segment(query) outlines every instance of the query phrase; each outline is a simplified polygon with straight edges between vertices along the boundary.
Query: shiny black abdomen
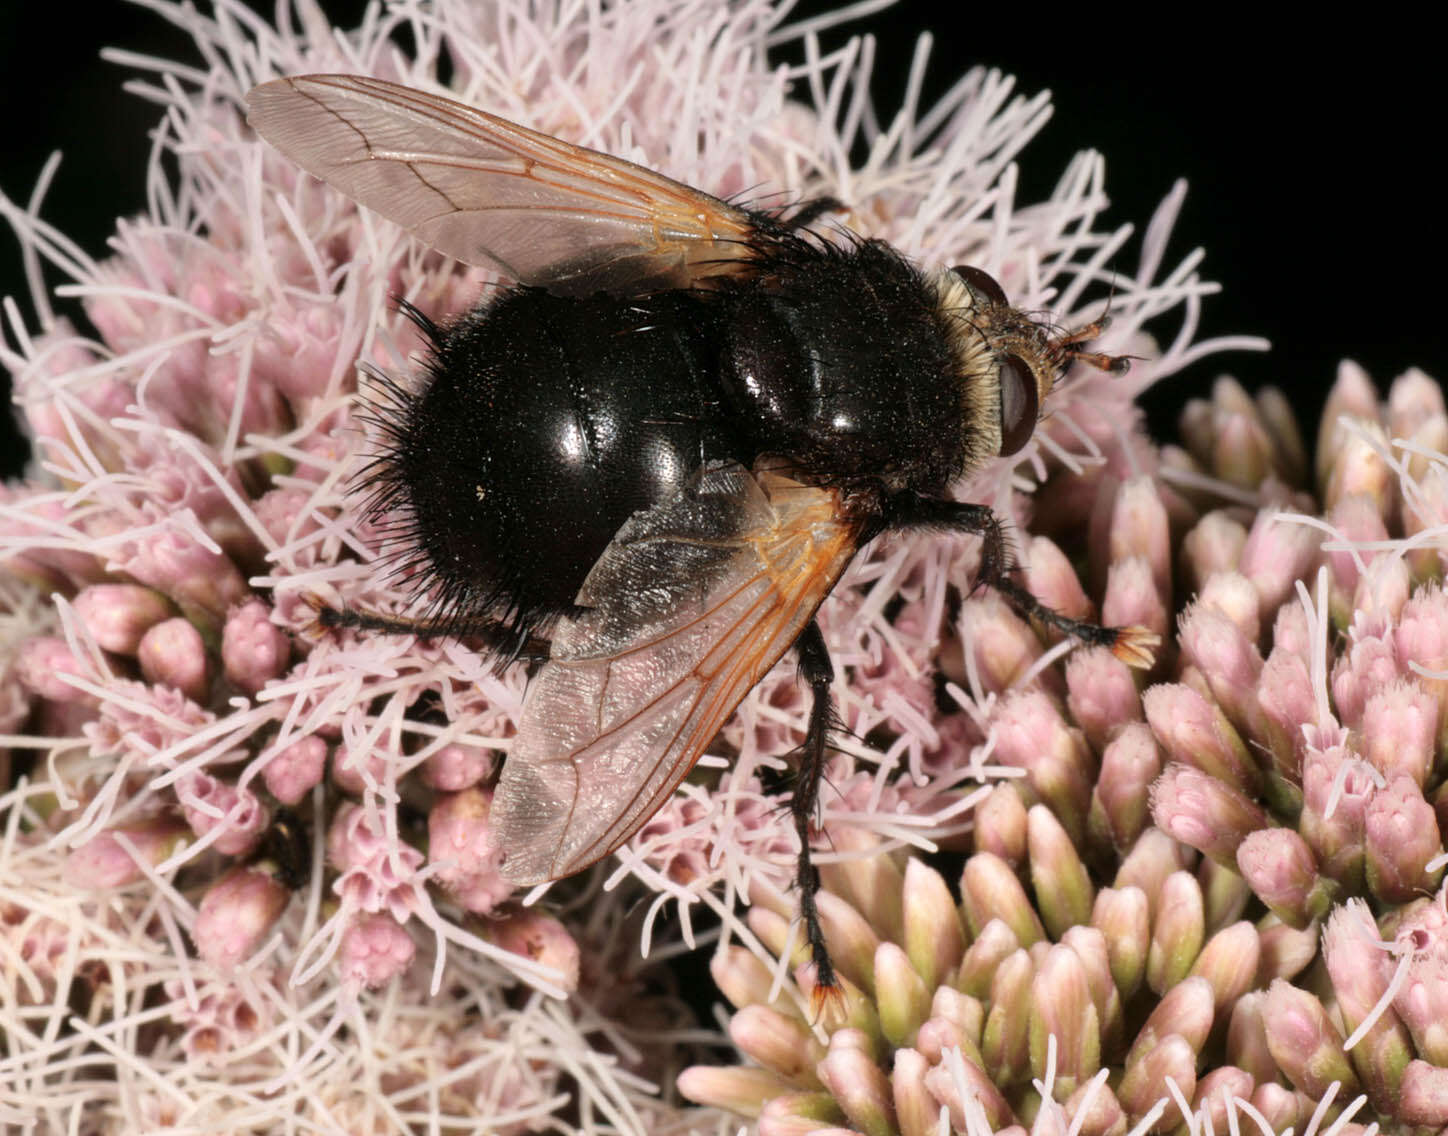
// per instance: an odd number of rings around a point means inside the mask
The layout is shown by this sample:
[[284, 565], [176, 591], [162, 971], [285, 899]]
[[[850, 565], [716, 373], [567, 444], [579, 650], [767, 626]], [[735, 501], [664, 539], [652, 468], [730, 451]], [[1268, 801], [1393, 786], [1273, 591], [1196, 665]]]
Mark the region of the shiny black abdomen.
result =
[[802, 244], [752, 277], [712, 291], [671, 291], [640, 297], [560, 298], [537, 289], [509, 288], [447, 328], [427, 328], [434, 343], [428, 378], [383, 421], [395, 444], [376, 469], [381, 505], [401, 505], [404, 545], [437, 609], [462, 621], [486, 613], [501, 618], [519, 635], [546, 630], [553, 617], [569, 611], [590, 569], [629, 516], [678, 492], [705, 461], [731, 459], [750, 466], [761, 453], [785, 457], [804, 480], [938, 495], [962, 466], [962, 399], [938, 299], [917, 271], [886, 245], [867, 242], [841, 250]]
[[630, 514], [676, 492], [703, 461], [731, 457], [745, 461], [738, 438], [722, 420], [717, 395], [717, 342], [712, 309], [690, 293], [672, 292], [645, 298], [564, 299], [533, 289], [515, 288], [480, 306], [456, 324], [436, 332], [428, 382], [402, 408], [404, 420], [385, 477], [399, 493], [426, 583], [436, 587], [437, 608], [463, 616], [492, 611], [523, 632], [570, 608], [587, 573]]

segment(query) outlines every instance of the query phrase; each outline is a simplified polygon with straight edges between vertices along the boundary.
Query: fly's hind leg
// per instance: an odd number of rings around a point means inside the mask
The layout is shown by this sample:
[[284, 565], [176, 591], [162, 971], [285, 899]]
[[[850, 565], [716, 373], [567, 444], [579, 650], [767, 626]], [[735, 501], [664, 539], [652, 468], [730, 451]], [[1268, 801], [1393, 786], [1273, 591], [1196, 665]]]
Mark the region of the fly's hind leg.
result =
[[796, 641], [800, 677], [811, 687], [812, 703], [805, 740], [799, 750], [797, 778], [791, 804], [791, 811], [799, 841], [796, 881], [803, 925], [816, 971], [815, 1010], [819, 1011], [825, 1002], [838, 998], [841, 991], [827, 948], [816, 905], [816, 895], [820, 887], [819, 873], [811, 861], [811, 830], [817, 811], [829, 731], [833, 720], [830, 688], [835, 674], [824, 639], [817, 622], [811, 621]]

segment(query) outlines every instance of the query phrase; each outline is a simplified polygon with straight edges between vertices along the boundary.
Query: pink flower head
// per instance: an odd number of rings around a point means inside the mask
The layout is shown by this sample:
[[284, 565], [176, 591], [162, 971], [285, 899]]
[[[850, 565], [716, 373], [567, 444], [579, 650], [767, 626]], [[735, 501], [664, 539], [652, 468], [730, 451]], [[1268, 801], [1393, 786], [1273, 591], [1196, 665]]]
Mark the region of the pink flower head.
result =
[[499, 875], [504, 853], [495, 844], [490, 821], [492, 792], [475, 787], [439, 797], [429, 814], [429, 860], [438, 867], [436, 878], [456, 894], [465, 907], [472, 911], [486, 913], [513, 892], [513, 885]]
[[224, 1067], [231, 1058], [234, 1050], [241, 1049], [253, 1040], [257, 1033], [269, 1025], [272, 1017], [272, 1003], [265, 998], [248, 996], [252, 989], [221, 979], [208, 982], [201, 988], [199, 1000], [194, 1003], [188, 998], [183, 983], [174, 979], [167, 982], [165, 991], [185, 1008], [176, 1017], [184, 1031], [181, 1038], [181, 1046], [189, 1057], [208, 1067]]
[[268, 606], [258, 600], [252, 600], [228, 613], [222, 635], [221, 657], [227, 678], [246, 693], [255, 694], [268, 682], [283, 673], [289, 661], [290, 644], [284, 632], [272, 623]]
[[336, 811], [327, 835], [328, 861], [340, 874], [333, 887], [338, 896], [363, 912], [385, 912], [399, 923], [405, 922], [418, 901], [419, 882], [414, 878], [423, 861], [422, 854], [407, 844], [398, 842], [378, 824], [377, 820], [363, 805], [345, 804]]
[[328, 746], [322, 738], [314, 735], [298, 739], [271, 754], [262, 771], [268, 790], [283, 804], [296, 804], [319, 783], [324, 775]]
[[196, 773], [187, 778], [178, 793], [187, 822], [199, 838], [219, 831], [212, 846], [224, 855], [241, 856], [254, 848], [270, 822], [269, 813], [250, 790], [242, 789], [203, 773]]
[[339, 952], [338, 964], [342, 980], [350, 985], [371, 988], [382, 986], [406, 970], [415, 955], [416, 945], [404, 927], [388, 914], [378, 912], [360, 914], [351, 923], [343, 936]]

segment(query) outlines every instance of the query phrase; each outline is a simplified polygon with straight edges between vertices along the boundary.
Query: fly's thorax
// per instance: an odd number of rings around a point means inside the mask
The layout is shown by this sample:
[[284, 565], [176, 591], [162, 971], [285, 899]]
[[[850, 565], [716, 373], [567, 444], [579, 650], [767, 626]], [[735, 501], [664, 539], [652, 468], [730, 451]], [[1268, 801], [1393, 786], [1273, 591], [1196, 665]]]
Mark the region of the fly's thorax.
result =
[[789, 261], [764, 265], [756, 282], [721, 298], [720, 390], [760, 453], [781, 454], [815, 482], [872, 479], [889, 487], [937, 493], [960, 471], [962, 424], [955, 359], [937, 311], [936, 294], [927, 279], [897, 252], [880, 242], [866, 241], [841, 248], [828, 246], [792, 250]]

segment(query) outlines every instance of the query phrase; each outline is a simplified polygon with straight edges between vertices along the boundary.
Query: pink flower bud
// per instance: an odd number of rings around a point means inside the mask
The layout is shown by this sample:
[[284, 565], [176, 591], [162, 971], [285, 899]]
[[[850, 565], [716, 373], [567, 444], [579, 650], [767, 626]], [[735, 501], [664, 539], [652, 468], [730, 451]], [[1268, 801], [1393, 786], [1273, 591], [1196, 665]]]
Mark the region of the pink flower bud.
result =
[[894, 1104], [900, 1136], [928, 1136], [936, 1131], [940, 1106], [928, 1089], [925, 1078], [933, 1063], [915, 1048], [896, 1049], [890, 1076]]
[[190, 621], [178, 617], [164, 620], [150, 627], [141, 638], [136, 652], [143, 676], [151, 683], [173, 687], [194, 701], [204, 702], [209, 689], [209, 659], [202, 636]]
[[1367, 884], [1375, 896], [1386, 902], [1403, 903], [1431, 888], [1441, 877], [1441, 871], [1430, 876], [1426, 869], [1427, 862], [1441, 854], [1442, 846], [1434, 810], [1423, 798], [1420, 788], [1412, 778], [1400, 775], [1391, 779], [1386, 787], [1374, 793], [1368, 803], [1365, 818]]
[[753, 1003], [768, 1004], [773, 986], [773, 976], [768, 967], [744, 946], [732, 945], [714, 953], [710, 961], [710, 974], [715, 984], [731, 1005], [738, 1009]]
[[338, 969], [344, 982], [355, 987], [376, 988], [382, 986], [405, 971], [415, 955], [415, 944], [405, 928], [389, 915], [380, 913], [362, 913], [355, 918], [344, 933], [338, 951]]
[[1193, 1053], [1200, 1054], [1209, 1034], [1214, 1018], [1215, 995], [1211, 984], [1203, 977], [1188, 977], [1164, 993], [1137, 1034], [1125, 1062], [1128, 1070], [1166, 1040], [1175, 1037], [1185, 1040]]
[[1110, 522], [1109, 549], [1110, 562], [1114, 563], [1134, 557], [1141, 557], [1149, 567], [1157, 594], [1170, 603], [1171, 587], [1171, 540], [1166, 509], [1157, 491], [1155, 479], [1150, 476], [1137, 476], [1123, 482], [1117, 492]]
[[1439, 586], [1429, 586], [1419, 590], [1405, 606], [1392, 637], [1398, 662], [1405, 670], [1410, 662], [1416, 662], [1426, 669], [1437, 671], [1448, 669], [1448, 595]]
[[1118, 851], [1129, 849], [1150, 823], [1149, 788], [1162, 771], [1162, 758], [1151, 730], [1144, 723], [1134, 722], [1127, 725], [1105, 749], [1102, 755], [1101, 770], [1093, 790], [1091, 813], [1092, 830], [1108, 838]]
[[1345, 1029], [1354, 1033], [1372, 1018], [1354, 1050], [1354, 1063], [1375, 1106], [1391, 1109], [1401, 1072], [1412, 1056], [1411, 1038], [1392, 1006], [1380, 1004], [1391, 978], [1391, 961], [1382, 945], [1382, 936], [1365, 902], [1359, 899], [1350, 899], [1331, 913], [1322, 940], [1322, 954]]
[[843, 1110], [851, 1125], [861, 1132], [881, 1132], [895, 1130], [895, 1116], [892, 1091], [883, 1071], [871, 1055], [873, 1048], [867, 1038], [857, 1030], [838, 1030], [832, 1035], [828, 1053], [817, 1068], [819, 1078]]
[[992, 592], [971, 597], [962, 604], [959, 620], [962, 640], [971, 652], [982, 685], [988, 691], [1000, 693], [1009, 689], [1024, 672], [1032, 666], [1041, 653], [1040, 641], [1027, 623], [1011, 610], [999, 596]]
[[1146, 829], [1122, 859], [1113, 882], [1115, 888], [1139, 887], [1146, 896], [1152, 918], [1156, 916], [1161, 889], [1167, 877], [1176, 871], [1190, 868], [1195, 861], [1195, 853], [1186, 845], [1177, 841], [1157, 827], [1151, 826]]
[[1305, 577], [1314, 567], [1322, 537], [1318, 530], [1279, 518], [1269, 511], [1258, 512], [1243, 549], [1238, 570], [1251, 582], [1261, 598], [1260, 611], [1275, 611], [1292, 597], [1296, 581]]
[[91, 667], [76, 658], [64, 640], [54, 636], [37, 636], [26, 641], [20, 646], [15, 665], [15, 672], [20, 682], [37, 696], [59, 703], [73, 703], [93, 704], [93, 696], [64, 680], [62, 676], [69, 675], [92, 680], [96, 677]]
[[[1260, 419], [1255, 408], [1235, 380], [1224, 378], [1214, 384], [1212, 425], [1209, 437], [1209, 465], [1216, 475], [1232, 484], [1247, 488], [1257, 488], [1271, 472], [1273, 443], [1264, 423]], [[1221, 395], [1225, 388], [1235, 388], [1242, 398]]]
[[1261, 942], [1256, 926], [1244, 920], [1221, 929], [1209, 939], [1193, 963], [1189, 974], [1206, 978], [1213, 986], [1216, 1013], [1220, 1021], [1241, 998], [1258, 983], [1261, 954]]
[[[1394, 621], [1400, 618], [1402, 610], [1411, 596], [1414, 585], [1413, 571], [1406, 558], [1380, 555], [1371, 561], [1360, 577], [1351, 599], [1351, 610], [1379, 613]], [[1419, 548], [1420, 553], [1432, 550]]]
[[1069, 559], [1055, 543], [1044, 537], [1034, 536], [1026, 540], [1022, 561], [1023, 583], [1036, 597], [1053, 610], [1071, 618], [1090, 619], [1095, 611]]
[[1342, 723], [1350, 729], [1359, 729], [1368, 697], [1405, 674], [1399, 666], [1393, 638], [1365, 634], [1359, 636], [1354, 629], [1351, 645], [1334, 663], [1331, 679], [1333, 702]]
[[1418, 368], [1411, 368], [1395, 379], [1389, 388], [1387, 403], [1386, 422], [1388, 433], [1394, 437], [1408, 437], [1423, 421], [1445, 415], [1445, 402], [1442, 390], [1437, 382]]
[[[1033, 979], [1030, 1030], [1037, 1039], [1055, 1036], [1057, 1044], [1056, 1088], [1067, 1095], [1096, 1072], [1100, 1062], [1102, 1040], [1100, 1015], [1095, 1004], [1082, 960], [1070, 948], [1059, 944], [1049, 948]], [[1033, 1075], [1044, 1076], [1045, 1045], [1034, 1047]]]
[[1407, 970], [1392, 1005], [1411, 1034], [1418, 1055], [1436, 1065], [1448, 1068], [1448, 913], [1443, 906], [1444, 894], [1441, 890], [1436, 902], [1417, 904], [1405, 914], [1396, 930], [1395, 945], [1410, 958]]
[[561, 922], [551, 916], [533, 909], [523, 909], [503, 916], [490, 918], [481, 922], [483, 937], [498, 947], [531, 960], [558, 972], [563, 989], [571, 992], [578, 989], [580, 970], [580, 946]]
[[67, 856], [64, 873], [67, 882], [79, 889], [97, 889], [123, 886], [142, 878], [141, 863], [153, 866], [162, 862], [190, 839], [190, 829], [177, 821], [157, 816], [149, 821], [103, 832], [74, 850]]
[[995, 1080], [1006, 1083], [1024, 1079], [1030, 1073], [1030, 1015], [1035, 967], [1031, 955], [1024, 950], [1018, 950], [1003, 961], [991, 981], [989, 995], [990, 1007], [983, 1032], [980, 1052], [984, 1067]]
[[1343, 1049], [1344, 1038], [1335, 1027], [1321, 1003], [1314, 995], [1279, 979], [1270, 985], [1263, 1014], [1263, 1021], [1268, 1047], [1279, 1067], [1296, 1088], [1311, 1097], [1321, 1098], [1336, 1081], [1340, 1084], [1339, 1091], [1349, 1096], [1358, 1090], [1357, 1077]]
[[996, 744], [994, 756], [998, 762], [1026, 770], [1026, 785], [1071, 828], [1073, 838], [1079, 838], [1084, 830], [1083, 820], [1089, 807], [1091, 760], [1082, 737], [1065, 722], [1055, 701], [1041, 691], [1029, 691], [1009, 697], [1002, 703], [994, 721]]
[[1365, 498], [1380, 516], [1387, 516], [1392, 505], [1393, 489], [1393, 474], [1384, 456], [1388, 440], [1379, 425], [1362, 423], [1359, 428], [1347, 433], [1327, 479], [1323, 492], [1323, 502], [1333, 514], [1342, 502], [1353, 497]]
[[1145, 692], [1143, 703], [1147, 720], [1171, 760], [1192, 766], [1252, 796], [1261, 790], [1261, 776], [1240, 736], [1220, 709], [1190, 687], [1177, 683], [1156, 684]]
[[353, 796], [361, 796], [370, 788], [387, 783], [388, 754], [379, 747], [367, 745], [365, 738], [354, 742], [344, 742], [336, 746], [332, 754], [332, 780], [341, 791]]
[[76, 614], [98, 645], [105, 650], [121, 654], [135, 654], [144, 632], [171, 615], [171, 609], [165, 598], [148, 588], [130, 584], [100, 584], [87, 587], [75, 597], [74, 606]]
[[1098, 892], [1093, 908], [1091, 926], [1102, 934], [1106, 942], [1113, 981], [1123, 998], [1129, 998], [1136, 992], [1144, 976], [1151, 935], [1150, 911], [1146, 895], [1139, 887], [1130, 886], [1123, 888], [1105, 888]]
[[1306, 661], [1311, 656], [1313, 640], [1306, 613], [1301, 604], [1288, 604], [1278, 609], [1274, 622], [1271, 640], [1274, 652], [1279, 650], [1293, 654]]
[[229, 970], [251, 955], [271, 931], [285, 910], [291, 895], [287, 887], [266, 873], [238, 867], [227, 873], [208, 890], [199, 907], [192, 936], [201, 957], [219, 969]]
[[1229, 618], [1249, 641], [1256, 642], [1260, 636], [1259, 596], [1253, 584], [1243, 575], [1235, 571], [1215, 573], [1207, 579], [1200, 590], [1197, 599], [1199, 603], [1216, 609]]
[[1220, 510], [1206, 513], [1183, 540], [1183, 560], [1189, 575], [1188, 583], [1193, 590], [1200, 590], [1213, 575], [1220, 572], [1236, 572], [1247, 537], [1247, 528], [1225, 511]]
[[1169, 619], [1166, 597], [1156, 583], [1150, 562], [1141, 557], [1129, 557], [1110, 564], [1102, 606], [1102, 623], [1108, 626], [1145, 628], [1159, 637], [1166, 635]]
[[976, 851], [993, 853], [1016, 870], [1025, 866], [1026, 860], [1026, 834], [1027, 818], [1026, 809], [1019, 793], [1008, 783], [999, 783], [975, 810], [974, 841]]
[[1374, 771], [1343, 746], [1333, 745], [1326, 749], [1309, 748], [1303, 766], [1304, 807], [1299, 820], [1298, 830], [1314, 853], [1322, 873], [1353, 892], [1361, 886], [1363, 867], [1365, 820], [1367, 805], [1374, 791]]
[[[741, 1116], [760, 1116], [759, 1132], [765, 1132], [763, 1109], [781, 1102], [792, 1086], [770, 1070], [743, 1066], [727, 1067], [691, 1066], [680, 1073], [676, 1081], [679, 1094], [687, 1100], [701, 1105], [723, 1109]], [[811, 1121], [810, 1128], [820, 1127], [818, 1119]], [[776, 1131], [795, 1131], [788, 1127]]]
[[[253, 509], [259, 522], [276, 544], [280, 546], [297, 545], [321, 526], [313, 513], [313, 494], [300, 489], [278, 488], [265, 493], [253, 503]], [[309, 567], [317, 559], [311, 546], [303, 545], [295, 550], [289, 559], [300, 567]]]
[[1307, 662], [1303, 656], [1279, 644], [1274, 647], [1263, 668], [1258, 698], [1262, 711], [1261, 721], [1271, 756], [1273, 769], [1287, 783], [1297, 785], [1301, 783], [1301, 765], [1307, 746], [1302, 726], [1316, 722], [1318, 709]]
[[1237, 850], [1237, 864], [1245, 880], [1260, 899], [1288, 925], [1300, 929], [1325, 915], [1337, 890], [1318, 875], [1317, 863], [1305, 840], [1295, 831], [1283, 828], [1268, 828], [1249, 834]]
[[1098, 750], [1104, 748], [1114, 735], [1129, 724], [1143, 720], [1142, 702], [1131, 669], [1107, 649], [1074, 650], [1066, 663], [1067, 700], [1071, 715], [1084, 731], [1089, 742]]
[[1020, 949], [1020, 941], [1003, 920], [993, 919], [975, 934], [975, 938], [963, 957], [956, 984], [962, 992], [979, 1000], [986, 997], [996, 972], [1004, 960]]
[[1020, 882], [1004, 861], [988, 853], [976, 853], [967, 861], [961, 880], [962, 909], [968, 926], [973, 936], [981, 934], [984, 927], [994, 919], [999, 919], [1012, 931], [1018, 943], [1028, 946], [1046, 937], [1045, 931]]
[[1396, 1110], [1396, 1118], [1405, 1124], [1431, 1128], [1439, 1128], [1448, 1124], [1448, 1068], [1415, 1058], [1404, 1070], [1400, 1088], [1399, 1106]]
[[1216, 609], [1193, 603], [1183, 614], [1180, 621], [1180, 636], [1184, 657], [1198, 668], [1209, 685], [1214, 697], [1234, 726], [1250, 734], [1259, 711], [1255, 695], [1264, 662], [1254, 643], [1248, 640], [1233, 622]]
[[1255, 1079], [1244, 1070], [1231, 1066], [1218, 1066], [1200, 1078], [1192, 1105], [1194, 1115], [1205, 1119], [1203, 1130], [1217, 1133], [1230, 1132], [1233, 1122], [1240, 1115], [1236, 1099], [1249, 1100], [1255, 1086]]
[[263, 778], [269, 791], [283, 804], [296, 804], [320, 782], [324, 774], [327, 746], [323, 739], [314, 734], [297, 739], [268, 757], [262, 771]]
[[1116, 1094], [1130, 1116], [1144, 1116], [1161, 1098], [1170, 1096], [1166, 1081], [1171, 1080], [1189, 1101], [1195, 1094], [1197, 1081], [1196, 1070], [1198, 1055], [1191, 1043], [1178, 1035], [1167, 1035], [1142, 1052], [1140, 1056], [1128, 1062]]
[[190, 534], [170, 530], [148, 534], [137, 544], [133, 554], [119, 565], [131, 577], [170, 598], [188, 618], [219, 627], [227, 611], [247, 597], [249, 590], [237, 567], [225, 554], [211, 551]]
[[460, 901], [471, 911], [485, 914], [513, 892], [513, 885], [500, 876], [503, 853], [495, 845], [490, 822], [492, 791], [472, 788], [457, 793], [440, 796], [429, 812], [429, 861], [439, 866], [435, 878], [457, 894]]
[[1363, 756], [1389, 780], [1398, 775], [1408, 776], [1421, 789], [1426, 783], [1432, 765], [1440, 718], [1439, 702], [1414, 680], [1400, 680], [1370, 695], [1364, 708], [1361, 728]]
[[290, 656], [290, 643], [285, 632], [270, 622], [270, 609], [261, 600], [252, 600], [233, 610], [228, 616], [223, 630], [221, 654], [226, 677], [237, 687], [249, 694], [255, 694], [270, 681], [280, 676], [288, 667]]
[[1018, 1126], [1006, 1126], [1015, 1114], [988, 1072], [973, 1061], [963, 1057], [957, 1068], [942, 1064], [932, 1067], [925, 1074], [925, 1085], [935, 1102], [947, 1109], [952, 1132], [970, 1132], [972, 1118], [984, 1113], [986, 1129], [1000, 1136], [1017, 1136]]
[[442, 791], [455, 792], [474, 786], [491, 774], [494, 762], [491, 752], [478, 746], [453, 743], [442, 747], [428, 756], [422, 767], [422, 779], [428, 786]]
[[1242, 793], [1214, 777], [1183, 764], [1171, 764], [1152, 788], [1152, 814], [1156, 825], [1175, 839], [1199, 850], [1227, 866], [1234, 866], [1237, 848], [1249, 833], [1267, 826], [1267, 817], [1260, 807]]
[[[919, 975], [925, 987], [933, 990], [958, 968], [966, 945], [959, 912], [944, 877], [913, 857], [906, 864], [901, 900], [903, 919], [903, 944], [913, 972]], [[879, 957], [877, 952], [876, 964], [878, 973]]]
[[1070, 927], [1086, 923], [1090, 916], [1094, 897], [1094, 889], [1087, 869], [1065, 829], [1051, 810], [1042, 805], [1035, 805], [1028, 812], [1027, 840], [1030, 874], [1037, 905], [1049, 934], [1057, 940]]
[[1377, 392], [1370, 377], [1359, 365], [1350, 360], [1343, 360], [1339, 365], [1335, 382], [1329, 392], [1320, 421], [1319, 435], [1316, 450], [1316, 470], [1319, 484], [1326, 481], [1348, 434], [1346, 426], [1340, 421], [1344, 416], [1374, 423], [1379, 421], [1381, 411]]
[[[1362, 545], [1387, 540], [1389, 533], [1376, 501], [1363, 496], [1347, 496], [1336, 503], [1329, 511], [1327, 521], [1341, 534], [1332, 542]], [[1355, 558], [1354, 549], [1347, 548], [1327, 551], [1323, 554], [1331, 575], [1335, 594], [1339, 597], [1338, 606], [1345, 606], [1346, 599], [1354, 594], [1360, 577], [1358, 557], [1366, 564], [1373, 561], [1376, 554], [1370, 551], [1358, 551]]]

